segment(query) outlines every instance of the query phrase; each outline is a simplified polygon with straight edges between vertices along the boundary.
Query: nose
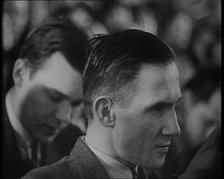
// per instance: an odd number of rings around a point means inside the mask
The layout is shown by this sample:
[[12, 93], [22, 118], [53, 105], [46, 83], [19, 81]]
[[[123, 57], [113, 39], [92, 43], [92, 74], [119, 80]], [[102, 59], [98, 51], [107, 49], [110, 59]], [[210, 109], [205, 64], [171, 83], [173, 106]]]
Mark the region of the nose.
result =
[[179, 135], [181, 131], [178, 123], [177, 120], [176, 112], [174, 110], [170, 115], [166, 116], [168, 117], [164, 126], [162, 130], [163, 135], [170, 135], [174, 136], [175, 135]]
[[71, 120], [72, 116], [72, 107], [70, 101], [66, 100], [67, 101], [64, 101], [58, 105], [56, 115], [56, 117], [66, 122], [69, 122]]

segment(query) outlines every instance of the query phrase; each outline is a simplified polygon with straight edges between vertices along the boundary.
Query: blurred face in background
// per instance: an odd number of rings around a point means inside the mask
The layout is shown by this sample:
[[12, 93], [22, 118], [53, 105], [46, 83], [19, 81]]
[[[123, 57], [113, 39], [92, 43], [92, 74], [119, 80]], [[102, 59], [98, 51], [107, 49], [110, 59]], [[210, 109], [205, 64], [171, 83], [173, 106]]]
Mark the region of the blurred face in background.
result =
[[169, 65], [163, 66], [158, 66], [146, 65], [142, 66], [138, 75], [134, 82], [134, 89], [129, 91], [132, 98], [129, 104], [124, 106], [116, 105], [114, 109], [116, 121], [115, 123], [113, 135], [113, 144], [118, 156], [126, 161], [148, 168], [159, 168], [164, 164], [166, 153], [168, 152], [172, 136], [180, 134], [180, 129], [177, 121], [175, 109], [175, 105], [181, 96], [179, 85], [179, 76], [175, 63], [170, 63]]
[[[82, 103], [82, 88], [81, 74], [77, 71], [67, 62], [65, 58], [60, 52], [56, 52], [51, 55], [44, 63], [41, 68], [36, 71], [31, 75], [28, 65], [27, 68], [26, 77], [18, 88], [23, 97], [23, 99], [20, 105], [19, 114], [19, 118], [24, 127], [30, 136], [34, 138], [43, 142], [49, 142], [53, 140], [61, 130], [65, 128], [72, 118], [72, 113], [73, 109], [83, 110], [79, 107]], [[81, 111], [80, 116], [81, 118]]]
[[212, 132], [218, 125], [221, 125], [221, 93], [220, 89], [216, 89], [211, 95], [207, 101], [202, 101], [194, 102], [195, 98], [191, 91], [187, 90], [184, 94], [184, 100], [183, 100], [186, 113], [185, 118], [186, 116], [185, 127], [184, 125], [187, 138], [186, 143], [187, 141], [191, 148], [192, 147], [196, 147], [201, 145], [204, 141]]

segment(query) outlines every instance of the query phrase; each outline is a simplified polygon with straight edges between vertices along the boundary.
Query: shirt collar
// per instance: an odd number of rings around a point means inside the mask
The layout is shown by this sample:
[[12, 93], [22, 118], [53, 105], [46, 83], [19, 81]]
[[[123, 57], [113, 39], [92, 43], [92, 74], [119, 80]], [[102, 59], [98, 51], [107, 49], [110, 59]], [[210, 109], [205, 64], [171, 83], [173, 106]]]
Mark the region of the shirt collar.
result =
[[118, 160], [106, 154], [92, 146], [88, 143], [85, 140], [85, 136], [83, 136], [82, 139], [87, 145], [91, 150], [97, 157], [100, 161], [103, 166], [104, 166], [108, 173], [112, 178], [132, 178], [132, 174], [130, 169], [126, 164], [125, 162]]
[[31, 144], [31, 140], [32, 142], [31, 138], [26, 131], [19, 120], [16, 116], [13, 110], [11, 103], [10, 96], [10, 92], [8, 92], [6, 96], [6, 101], [5, 99], [6, 104], [6, 108], [10, 123], [12, 126], [17, 135], [19, 135], [19, 136], [24, 142], [27, 147], [29, 147]]

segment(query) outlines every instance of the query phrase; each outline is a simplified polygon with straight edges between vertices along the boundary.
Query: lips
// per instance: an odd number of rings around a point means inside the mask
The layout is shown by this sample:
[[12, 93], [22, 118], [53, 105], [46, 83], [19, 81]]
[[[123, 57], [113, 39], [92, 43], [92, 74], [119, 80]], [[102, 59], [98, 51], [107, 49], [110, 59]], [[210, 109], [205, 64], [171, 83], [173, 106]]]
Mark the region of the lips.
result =
[[156, 148], [158, 150], [161, 152], [168, 152], [170, 145], [170, 143], [167, 144], [157, 145]]

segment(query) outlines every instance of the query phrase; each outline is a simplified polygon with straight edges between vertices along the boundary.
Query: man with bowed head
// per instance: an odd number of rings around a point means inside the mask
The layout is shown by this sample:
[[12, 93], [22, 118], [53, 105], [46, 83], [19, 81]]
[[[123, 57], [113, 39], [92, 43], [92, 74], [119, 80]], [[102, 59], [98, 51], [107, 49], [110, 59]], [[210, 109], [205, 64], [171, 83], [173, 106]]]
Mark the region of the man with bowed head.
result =
[[[83, 118], [82, 105], [82, 80], [81, 75], [85, 62], [85, 47], [87, 40], [86, 35], [69, 21], [52, 19], [42, 23], [30, 33], [23, 44], [19, 58], [15, 61], [12, 77], [13, 77], [14, 85], [8, 92], [6, 96], [4, 114], [2, 122], [1, 169], [1, 176], [4, 178], [20, 178], [30, 170], [37, 167], [55, 162], [65, 155], [67, 155], [66, 150], [71, 150], [75, 141], [82, 134], [79, 129], [68, 124], [71, 122], [73, 111], [77, 111], [76, 118]], [[62, 136], [56, 140], [56, 136]], [[61, 143], [57, 145], [57, 140]], [[64, 137], [68, 140], [63, 141]]]
[[79, 178], [83, 179], [90, 178], [147, 178], [152, 175], [152, 170], [163, 166], [167, 152], [168, 152], [172, 137], [179, 134], [180, 130], [177, 120], [175, 110], [175, 105], [181, 98], [181, 94], [179, 86], [179, 75], [174, 61], [175, 55], [171, 49], [154, 35], [143, 31], [133, 29], [106, 35], [97, 36], [90, 41], [88, 48], [88, 61], [85, 67], [83, 78], [83, 90], [84, 104], [88, 119], [88, 126], [86, 135], [79, 138], [69, 156], [65, 157], [58, 162], [29, 172], [24, 178]]

